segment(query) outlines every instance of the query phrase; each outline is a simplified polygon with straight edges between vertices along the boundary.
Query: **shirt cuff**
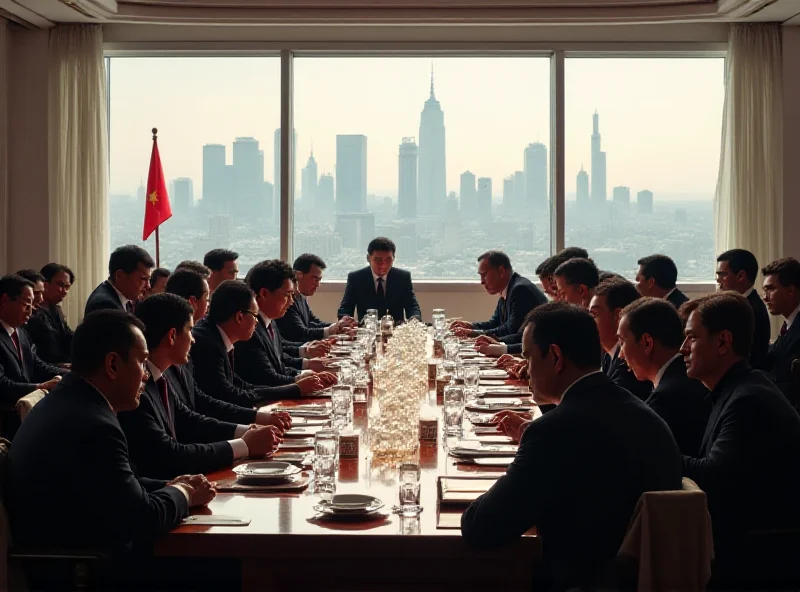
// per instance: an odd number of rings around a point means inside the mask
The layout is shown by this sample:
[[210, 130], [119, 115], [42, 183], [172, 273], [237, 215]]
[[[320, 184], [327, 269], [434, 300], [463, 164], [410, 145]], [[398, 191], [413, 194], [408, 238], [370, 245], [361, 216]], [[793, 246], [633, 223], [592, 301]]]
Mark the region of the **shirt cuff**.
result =
[[236, 428], [234, 434], [234, 438], [238, 439], [242, 438], [243, 434], [250, 429], [249, 425], [238, 424]]
[[500, 343], [499, 345], [501, 350], [502, 350], [502, 354], [507, 354], [508, 352], [508, 344], [504, 343]]
[[308, 369], [310, 364], [310, 360], [306, 358], [303, 358], [302, 361], [301, 367], [303, 370]]
[[190, 497], [188, 491], [182, 484], [179, 483], [175, 484], [169, 485], [169, 487], [172, 487], [180, 491], [184, 496], [187, 502], [187, 504], [190, 504]]
[[326, 338], [330, 336], [330, 332], [332, 328], [333, 325], [330, 325], [323, 328], [323, 337]]
[[304, 358], [306, 357], [306, 347], [305, 345], [301, 345], [299, 348], [299, 357]]
[[247, 445], [242, 438], [231, 440], [228, 441], [232, 449], [233, 453], [234, 461], [240, 460], [249, 456], [249, 449]]

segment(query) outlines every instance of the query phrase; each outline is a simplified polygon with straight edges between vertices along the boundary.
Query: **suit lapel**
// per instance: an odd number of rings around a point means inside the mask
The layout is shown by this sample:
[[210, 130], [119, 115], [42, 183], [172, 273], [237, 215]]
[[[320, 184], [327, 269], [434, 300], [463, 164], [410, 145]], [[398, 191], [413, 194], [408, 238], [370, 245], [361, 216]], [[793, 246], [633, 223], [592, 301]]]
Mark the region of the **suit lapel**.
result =
[[305, 297], [299, 294], [297, 302], [298, 307], [302, 320], [307, 328], [310, 324], [310, 310], [307, 301]]
[[160, 422], [161, 426], [167, 433], [171, 435], [170, 424], [169, 418], [165, 409], [161, 401], [161, 396], [158, 387], [152, 377], [151, 377], [146, 384], [145, 389], [149, 396]]
[[12, 356], [17, 363], [20, 369], [24, 371], [23, 364], [15, 347], [13, 341], [6, 331], [3, 326], [1, 331], [0, 329], [0, 339], [2, 340], [3, 344]]
[[[281, 367], [281, 361], [276, 341], [270, 338], [269, 333], [263, 320], [259, 317], [258, 326], [260, 337], [265, 344], [267, 352], [276, 371], [280, 371]], [[275, 331], [273, 326], [273, 333]]]
[[191, 400], [187, 400], [191, 395], [188, 390], [185, 380], [184, 372], [184, 368], [177, 366], [172, 366], [164, 375], [171, 390], [175, 395], [176, 399], [179, 399], [190, 408], [195, 408]]

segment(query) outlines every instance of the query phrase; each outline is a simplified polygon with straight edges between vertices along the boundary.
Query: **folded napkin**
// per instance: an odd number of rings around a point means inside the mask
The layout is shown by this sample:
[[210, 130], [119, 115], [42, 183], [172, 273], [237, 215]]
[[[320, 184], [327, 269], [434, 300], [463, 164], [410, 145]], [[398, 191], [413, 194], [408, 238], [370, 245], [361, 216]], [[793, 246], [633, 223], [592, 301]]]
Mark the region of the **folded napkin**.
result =
[[252, 519], [233, 516], [219, 515], [190, 515], [182, 521], [182, 525], [198, 525], [221, 526], [248, 526]]

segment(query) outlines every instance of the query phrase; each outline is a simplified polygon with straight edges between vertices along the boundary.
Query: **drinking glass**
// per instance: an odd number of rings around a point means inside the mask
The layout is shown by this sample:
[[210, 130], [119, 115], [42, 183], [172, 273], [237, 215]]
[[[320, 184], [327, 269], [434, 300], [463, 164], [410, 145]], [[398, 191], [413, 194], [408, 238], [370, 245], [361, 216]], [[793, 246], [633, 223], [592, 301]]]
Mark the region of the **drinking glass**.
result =
[[462, 366], [462, 374], [466, 389], [477, 389], [479, 384], [480, 375], [480, 371], [477, 365], [468, 364]]
[[340, 366], [338, 376], [338, 383], [342, 385], [352, 385], [354, 377], [354, 373], [356, 368], [352, 361], [349, 358], [340, 362]]
[[444, 436], [455, 436], [460, 437], [462, 433], [463, 420], [465, 404], [465, 391], [463, 386], [451, 384], [444, 387], [443, 403], [444, 425]]
[[454, 376], [455, 372], [455, 363], [448, 360], [444, 360], [437, 365], [436, 391], [438, 396], [443, 396], [445, 386], [450, 383]]
[[419, 464], [415, 463], [402, 463], [399, 468], [399, 505], [402, 516], [417, 516], [422, 510], [420, 503], [420, 486], [421, 472]]
[[387, 314], [381, 319], [380, 326], [381, 338], [384, 345], [393, 334], [395, 324], [392, 316]]
[[348, 426], [353, 416], [353, 387], [349, 385], [338, 384], [331, 387], [332, 413], [332, 422], [334, 426], [339, 429], [343, 429]]
[[329, 499], [336, 491], [336, 473], [338, 457], [338, 452], [339, 436], [337, 431], [329, 429], [316, 431], [314, 449], [315, 453], [314, 460], [314, 486], [315, 492], [320, 494], [323, 499]]
[[353, 390], [353, 402], [366, 403], [369, 387], [369, 372], [363, 368], [355, 371]]
[[445, 310], [440, 308], [432, 310], [432, 324], [435, 332], [439, 331], [444, 329], [446, 322]]

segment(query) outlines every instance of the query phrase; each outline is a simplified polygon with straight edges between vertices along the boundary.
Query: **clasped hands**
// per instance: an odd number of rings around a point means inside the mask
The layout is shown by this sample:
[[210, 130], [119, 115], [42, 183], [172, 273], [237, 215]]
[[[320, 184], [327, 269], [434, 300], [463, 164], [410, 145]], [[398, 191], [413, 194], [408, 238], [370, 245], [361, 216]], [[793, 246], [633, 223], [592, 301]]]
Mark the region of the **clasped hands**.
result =
[[501, 432], [512, 439], [514, 443], [519, 443], [525, 429], [532, 420], [531, 414], [505, 410], [499, 412], [493, 416], [490, 422], [498, 426]]

